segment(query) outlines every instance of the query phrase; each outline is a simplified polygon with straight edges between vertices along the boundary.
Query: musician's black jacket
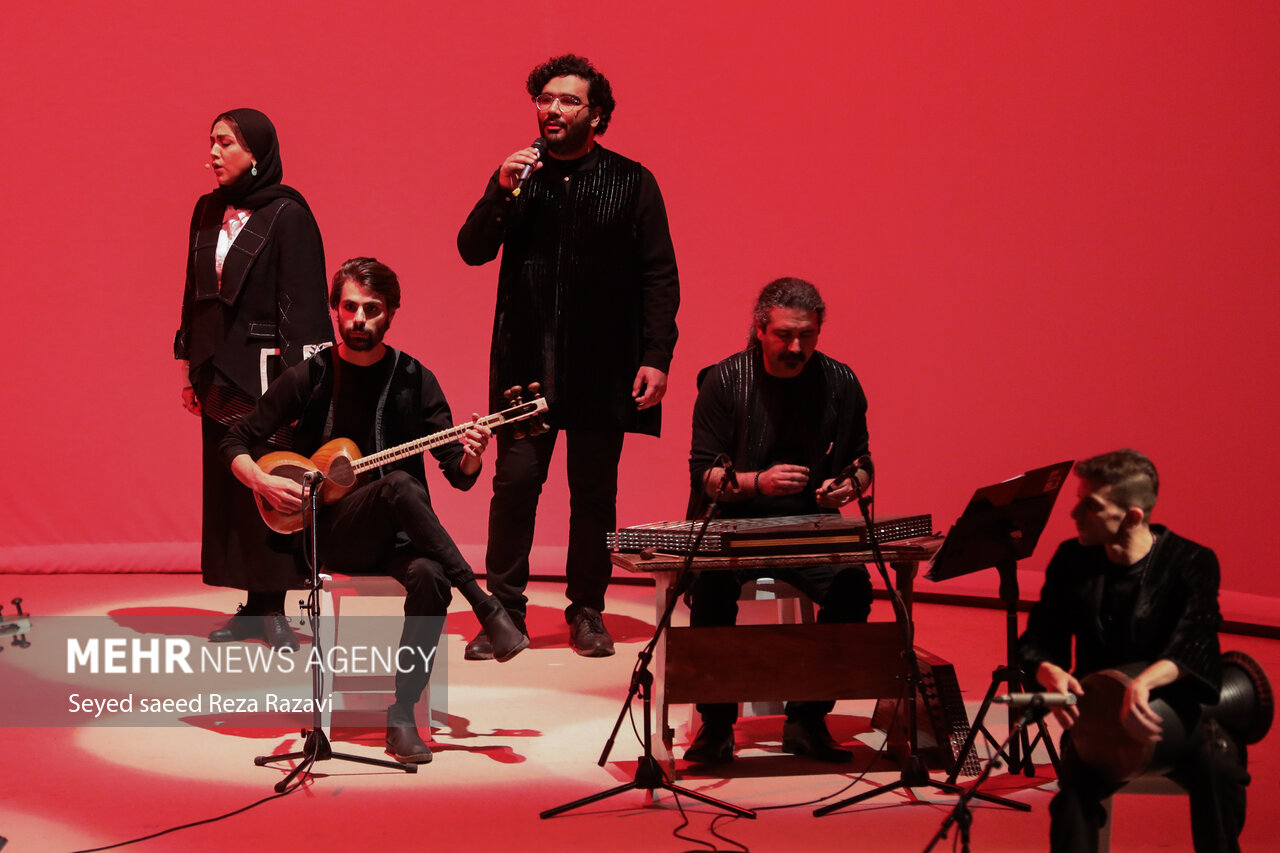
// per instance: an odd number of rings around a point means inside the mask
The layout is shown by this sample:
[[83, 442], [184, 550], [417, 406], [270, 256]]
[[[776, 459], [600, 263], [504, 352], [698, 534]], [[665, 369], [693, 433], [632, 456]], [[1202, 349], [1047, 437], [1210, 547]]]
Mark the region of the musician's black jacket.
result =
[[679, 303], [678, 271], [662, 195], [651, 172], [638, 163], [597, 145], [584, 157], [566, 162], [550, 158], [525, 183], [518, 198], [500, 186], [496, 171], [458, 234], [457, 243], [462, 259], [471, 266], [489, 262], [502, 250], [490, 360], [490, 403], [496, 408], [503, 404], [502, 390], [539, 380], [550, 406], [547, 421], [556, 428], [618, 430], [658, 435], [661, 405], [638, 412], [631, 392], [634, 379], [641, 365], [668, 372], [677, 336], [675, 319]]
[[[283, 373], [268, 389], [252, 412], [231, 429], [219, 448], [227, 464], [280, 427], [296, 420], [293, 451], [309, 456], [329, 439], [347, 437], [332, 435], [335, 362], [339, 361], [335, 348], [328, 348]], [[451, 410], [433, 373], [407, 354], [387, 346], [386, 358], [393, 362], [378, 402], [374, 423], [375, 446], [358, 448], [366, 455], [453, 427]], [[444, 475], [453, 486], [465, 491], [475, 484], [480, 471], [468, 476], [460, 468], [465, 451], [456, 440], [430, 450]], [[366, 474], [373, 479], [387, 471], [400, 468], [426, 484], [423, 454], [417, 453]]]
[[1040, 600], [1032, 607], [1026, 628], [1017, 645], [1023, 670], [1032, 681], [1041, 662], [1048, 661], [1072, 671], [1072, 640], [1075, 645], [1075, 676], [1081, 677], [1103, 669], [1167, 659], [1177, 664], [1185, 674], [1162, 694], [1182, 712], [1188, 702], [1217, 703], [1220, 689], [1221, 665], [1218, 632], [1221, 619], [1218, 603], [1220, 571], [1214, 551], [1174, 534], [1162, 525], [1151, 525], [1157, 539], [1139, 576], [1131, 613], [1117, 620], [1112, 642], [1107, 641], [1102, 612], [1107, 577], [1127, 574], [1128, 568], [1110, 563], [1102, 546], [1086, 546], [1073, 539], [1061, 544], [1047, 568]]
[[690, 459], [691, 491], [689, 517], [698, 517], [705, 501], [703, 487], [708, 469], [714, 468], [717, 454], [727, 454], [738, 471], [754, 472], [779, 463], [806, 465], [810, 470], [809, 486], [796, 495], [751, 498], [721, 504], [719, 514], [724, 517], [754, 517], [835, 512], [818, 508], [815, 490], [869, 450], [866, 395], [853, 371], [846, 365], [816, 351], [797, 378], [776, 378], [766, 372], [760, 347], [754, 345], [706, 369], [694, 408]]
[[279, 357], [270, 358], [268, 382], [280, 365], [299, 364], [312, 347], [333, 341], [321, 236], [312, 213], [302, 204], [283, 198], [254, 213], [226, 256], [221, 284], [214, 269], [214, 256], [226, 203], [220, 190], [200, 197], [192, 216], [187, 271], [180, 326], [174, 344], [175, 357], [190, 361], [190, 380], [205, 402], [216, 371], [251, 401], [263, 393], [261, 350], [280, 349]]

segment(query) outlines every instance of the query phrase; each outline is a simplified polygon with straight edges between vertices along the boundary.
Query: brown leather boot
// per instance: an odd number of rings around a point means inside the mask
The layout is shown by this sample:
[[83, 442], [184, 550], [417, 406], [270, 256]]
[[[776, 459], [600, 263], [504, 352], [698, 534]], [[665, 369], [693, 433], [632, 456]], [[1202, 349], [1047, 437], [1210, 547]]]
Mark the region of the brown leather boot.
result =
[[413, 713], [413, 707], [396, 703], [387, 708], [386, 753], [398, 762], [406, 764], [421, 764], [430, 763], [433, 757], [430, 749], [419, 735]]
[[[497, 598], [489, 595], [489, 598], [473, 609], [480, 621], [483, 629], [482, 634], [487, 638], [493, 657], [500, 662], [508, 661], [529, 645], [530, 640], [524, 629], [517, 626]], [[474, 643], [479, 641], [479, 636]]]

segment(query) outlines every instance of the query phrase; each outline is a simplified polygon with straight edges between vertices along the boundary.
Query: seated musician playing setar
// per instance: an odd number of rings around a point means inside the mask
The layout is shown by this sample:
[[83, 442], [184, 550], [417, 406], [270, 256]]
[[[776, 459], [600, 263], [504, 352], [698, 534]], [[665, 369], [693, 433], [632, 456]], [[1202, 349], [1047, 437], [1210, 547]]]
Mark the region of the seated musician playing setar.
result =
[[[1247, 776], [1245, 747], [1228, 730], [1200, 710], [1219, 701], [1223, 671], [1219, 645], [1219, 564], [1214, 552], [1149, 521], [1159, 488], [1157, 471], [1147, 456], [1127, 448], [1077, 462], [1078, 499], [1071, 515], [1079, 535], [1061, 544], [1046, 569], [1043, 589], [1017, 645], [1022, 672], [1047, 691], [1085, 695], [1085, 677], [1114, 667], [1135, 671], [1115, 709], [1115, 750], [1120, 750], [1120, 737], [1147, 744], [1160, 741], [1166, 722], [1151, 703], [1162, 698], [1189, 734], [1172, 758], [1171, 778], [1190, 793], [1191, 831], [1195, 851], [1238, 851], [1245, 815]], [[1053, 709], [1064, 728], [1058, 793], [1051, 802], [1050, 846], [1053, 851], [1096, 851], [1106, 815], [1101, 803], [1122, 785], [1082, 759], [1072, 738], [1081, 719], [1078, 707], [1067, 706]]]
[[[727, 458], [736, 469], [736, 484], [721, 496], [720, 518], [749, 518], [835, 512], [858, 496], [871, 480], [865, 393], [852, 369], [816, 350], [826, 308], [816, 287], [798, 278], [781, 278], [765, 286], [756, 301], [748, 348], [705, 370], [694, 409], [690, 466], [692, 491], [688, 516], [697, 517], [721, 488]], [[795, 586], [819, 604], [818, 621], [828, 623], [866, 622], [873, 592], [864, 566], [816, 565], [802, 568], [753, 572], [701, 570], [691, 589], [691, 626], [698, 627], [734, 625], [743, 582], [767, 573]], [[783, 751], [836, 763], [849, 761], [852, 753], [835, 742], [824, 720], [835, 704], [829, 701], [788, 701], [783, 732]], [[702, 726], [683, 757], [692, 762], [725, 762], [733, 758], [737, 706], [723, 703], [699, 703]], [[840, 475], [859, 459], [862, 464], [848, 479]]]
[[[252, 411], [223, 440], [220, 450], [235, 476], [275, 510], [295, 513], [301, 506], [302, 488], [295, 480], [265, 472], [250, 456], [248, 449], [284, 425], [296, 422], [294, 451], [309, 456], [331, 439], [348, 438], [367, 455], [453, 428], [450, 408], [434, 375], [414, 358], [382, 343], [401, 300], [397, 274], [374, 258], [356, 257], [344, 263], [331, 280], [330, 303], [342, 342], [289, 369], [271, 385]], [[434, 512], [426, 482], [425, 454], [415, 453], [404, 459], [381, 466], [337, 502], [319, 507], [317, 523], [318, 557], [326, 569], [351, 574], [388, 574], [406, 587], [405, 618], [395, 679], [395, 702], [387, 710], [386, 752], [401, 763], [429, 763], [432, 753], [417, 731], [413, 710], [430, 678], [430, 666], [454, 587], [467, 599], [493, 642], [497, 660], [508, 660], [528, 645], [528, 638], [513, 624], [499, 601], [481, 590], [472, 571]], [[478, 422], [455, 441], [429, 449], [450, 485], [466, 491], [477, 481], [490, 431]]]

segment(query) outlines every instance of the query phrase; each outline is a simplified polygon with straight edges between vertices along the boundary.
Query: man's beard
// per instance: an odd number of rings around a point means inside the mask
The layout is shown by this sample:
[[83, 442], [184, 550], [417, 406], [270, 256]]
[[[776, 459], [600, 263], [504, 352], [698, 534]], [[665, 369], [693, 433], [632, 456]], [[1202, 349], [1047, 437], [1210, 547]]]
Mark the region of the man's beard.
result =
[[[548, 149], [553, 153], [557, 154], [574, 153], [581, 150], [586, 144], [590, 131], [590, 124], [586, 122], [568, 121], [563, 121], [564, 131], [562, 136], [557, 139], [548, 138]], [[543, 133], [545, 138], [545, 127]]]
[[[350, 330], [343, 328], [340, 332], [343, 342], [349, 349], [360, 352], [373, 350], [382, 340], [382, 335], [371, 332], [367, 329], [355, 330]], [[362, 332], [363, 337], [355, 337], [350, 333], [354, 331]]]

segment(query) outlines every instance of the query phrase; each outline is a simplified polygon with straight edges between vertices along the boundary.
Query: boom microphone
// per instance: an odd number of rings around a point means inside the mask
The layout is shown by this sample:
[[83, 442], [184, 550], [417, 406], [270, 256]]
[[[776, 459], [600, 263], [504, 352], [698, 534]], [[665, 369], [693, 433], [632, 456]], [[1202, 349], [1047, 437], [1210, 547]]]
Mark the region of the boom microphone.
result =
[[1024, 693], [1020, 692], [996, 696], [993, 701], [1013, 707], [1060, 707], [1077, 705], [1078, 699], [1076, 694], [1068, 692], [1057, 693], [1053, 692], [1040, 692]]
[[735, 467], [733, 461], [727, 454], [721, 453], [716, 458], [714, 467], [719, 467], [723, 469], [722, 481], [728, 480], [730, 490], [737, 494], [740, 490], [740, 485], [735, 471]]
[[843, 469], [836, 478], [834, 478], [824, 491], [825, 494], [830, 494], [846, 480], [851, 481], [854, 485], [854, 491], [860, 496], [863, 490], [859, 488], [856, 478], [857, 471], [861, 470], [867, 472], [870, 478], [874, 479], [873, 463], [869, 454], [864, 454], [856, 459]]

